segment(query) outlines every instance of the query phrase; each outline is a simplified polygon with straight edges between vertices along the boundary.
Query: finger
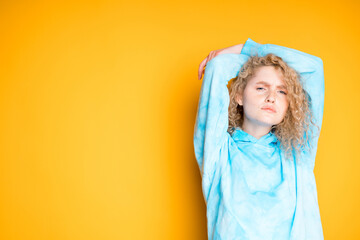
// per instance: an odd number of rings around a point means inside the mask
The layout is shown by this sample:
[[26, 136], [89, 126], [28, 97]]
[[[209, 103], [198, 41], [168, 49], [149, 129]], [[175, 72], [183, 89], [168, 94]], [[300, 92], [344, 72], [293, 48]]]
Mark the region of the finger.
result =
[[203, 68], [203, 64], [204, 60], [200, 63], [198, 71], [198, 80], [200, 80], [202, 74]]
[[199, 67], [198, 75], [198, 79], [200, 80], [204, 71], [204, 68], [207, 62], [208, 56], [201, 62], [201, 63]]
[[214, 55], [214, 57], [218, 56], [218, 55], [222, 54], [222, 50], [217, 50]]
[[208, 57], [208, 61], [207, 62], [211, 61], [211, 60], [213, 57], [213, 52], [210, 52]]
[[205, 71], [204, 67], [205, 67], [210, 60], [216, 56], [214, 56], [216, 52], [217, 51], [211, 51], [207, 57], [208, 58], [204, 59], [200, 66], [199, 71], [199, 80], [200, 80], [202, 76]]
[[209, 61], [213, 59], [216, 55], [216, 51], [211, 51], [210, 55], [211, 57], [209, 60]]
[[204, 61], [207, 59], [205, 58], [199, 65], [198, 74], [198, 78], [200, 78], [202, 70], [203, 70]]

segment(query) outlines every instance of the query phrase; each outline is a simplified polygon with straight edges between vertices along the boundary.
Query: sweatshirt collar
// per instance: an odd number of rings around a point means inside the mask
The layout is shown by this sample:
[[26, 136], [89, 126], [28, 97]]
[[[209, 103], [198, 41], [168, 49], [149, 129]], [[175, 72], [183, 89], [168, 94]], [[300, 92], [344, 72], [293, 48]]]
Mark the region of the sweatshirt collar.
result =
[[277, 142], [277, 138], [274, 133], [270, 132], [258, 139], [250, 134], [249, 134], [238, 127], [236, 127], [234, 133], [233, 131], [232, 138], [237, 142], [247, 142], [256, 143], [262, 145], [269, 145], [273, 143]]

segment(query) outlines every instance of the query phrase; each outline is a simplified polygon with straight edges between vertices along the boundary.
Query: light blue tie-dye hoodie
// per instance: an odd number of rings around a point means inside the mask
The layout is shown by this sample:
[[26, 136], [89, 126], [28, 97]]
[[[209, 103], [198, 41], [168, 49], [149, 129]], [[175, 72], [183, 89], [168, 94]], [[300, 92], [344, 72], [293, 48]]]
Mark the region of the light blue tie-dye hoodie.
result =
[[271, 44], [260, 45], [249, 38], [244, 45], [241, 54], [222, 54], [208, 62], [206, 68], [201, 89], [196, 121], [194, 131], [194, 145], [195, 155], [201, 172], [203, 193], [207, 209], [207, 222], [208, 238], [216, 240], [266, 240], [270, 239], [279, 240], [318, 240], [323, 239], [323, 233], [318, 204], [315, 178], [313, 173], [319, 133], [316, 128], [308, 142], [312, 147], [312, 151], [306, 150], [302, 151], [300, 160], [285, 159], [284, 154], [279, 147], [279, 142], [274, 134], [270, 132], [259, 140], [237, 127], [232, 136], [227, 132], [228, 126], [228, 117], [229, 95], [227, 85], [229, 80], [237, 76], [242, 66], [251, 55], [257, 54], [261, 56], [272, 53], [280, 57], [291, 67], [300, 73], [303, 87], [310, 97], [311, 103], [310, 107], [316, 124], [321, 128], [324, 103], [324, 83], [323, 64], [320, 58], [292, 49]]

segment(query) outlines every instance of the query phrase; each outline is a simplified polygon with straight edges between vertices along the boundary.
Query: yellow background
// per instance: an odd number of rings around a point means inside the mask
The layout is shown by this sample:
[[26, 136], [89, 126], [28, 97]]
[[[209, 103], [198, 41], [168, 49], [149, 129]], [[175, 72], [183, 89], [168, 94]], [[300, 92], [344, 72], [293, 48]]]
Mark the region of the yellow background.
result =
[[359, 141], [360, 80], [359, 76], [360, 32], [360, 2], [347, 0], [339, 1], [203, 1], [170, 1], [58, 1], [1, 1], [0, 6], [0, 160], [0, 239], [66, 239], [206, 239], [206, 211], [202, 194], [200, 173], [193, 152], [193, 129], [201, 82], [197, 78], [198, 66], [210, 51], [245, 42], [249, 38], [262, 44], [271, 43], [296, 49], [322, 58], [324, 63], [326, 92], [323, 126], [320, 138], [315, 169], [320, 210], [325, 239], [359, 239], [360, 166]]

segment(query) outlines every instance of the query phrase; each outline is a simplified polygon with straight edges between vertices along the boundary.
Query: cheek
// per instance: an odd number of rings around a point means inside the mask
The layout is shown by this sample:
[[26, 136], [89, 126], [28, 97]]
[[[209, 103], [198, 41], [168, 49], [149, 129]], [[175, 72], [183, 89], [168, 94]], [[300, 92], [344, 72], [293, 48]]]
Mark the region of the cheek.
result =
[[287, 109], [289, 106], [289, 101], [286, 99], [284, 103], [284, 107]]
[[283, 110], [283, 114], [287, 114], [286, 113], [289, 107], [289, 103], [288, 100], [284, 100], [281, 104], [282, 107], [281, 107]]
[[245, 103], [250, 106], [251, 105], [256, 105], [263, 102], [262, 98], [263, 97], [255, 93], [250, 91], [246, 91], [244, 95], [244, 103]]

